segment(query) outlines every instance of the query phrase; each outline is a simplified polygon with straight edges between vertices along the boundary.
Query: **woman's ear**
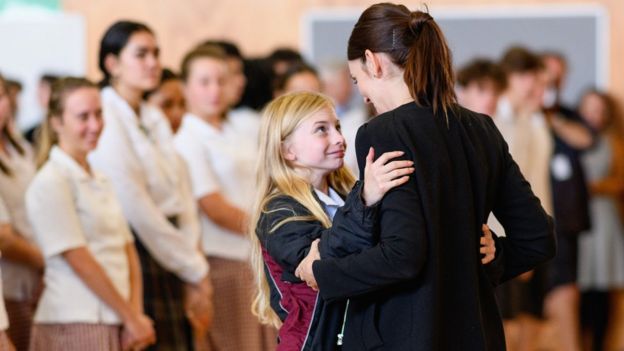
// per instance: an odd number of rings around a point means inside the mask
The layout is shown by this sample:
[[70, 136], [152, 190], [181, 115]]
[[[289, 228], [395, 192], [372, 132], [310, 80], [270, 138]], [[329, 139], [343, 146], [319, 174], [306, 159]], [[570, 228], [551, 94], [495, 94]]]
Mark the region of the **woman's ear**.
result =
[[381, 77], [382, 72], [381, 63], [381, 59], [378, 53], [374, 53], [367, 49], [364, 54], [365, 60], [365, 66], [366, 70], [371, 77], [376, 78]]
[[119, 74], [117, 74], [119, 58], [115, 55], [111, 53], [106, 56], [104, 60], [104, 65], [106, 70], [109, 74], [111, 77], [115, 77]]
[[50, 127], [52, 130], [53, 131], [58, 134], [62, 125], [62, 122], [60, 117], [53, 116], [49, 118]]

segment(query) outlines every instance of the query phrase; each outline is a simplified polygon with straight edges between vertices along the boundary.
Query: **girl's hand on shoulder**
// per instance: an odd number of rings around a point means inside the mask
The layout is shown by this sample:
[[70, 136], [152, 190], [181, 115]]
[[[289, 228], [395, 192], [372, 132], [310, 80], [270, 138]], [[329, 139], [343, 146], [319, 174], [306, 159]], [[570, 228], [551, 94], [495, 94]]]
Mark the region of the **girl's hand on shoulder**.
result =
[[362, 193], [362, 197], [366, 206], [370, 206], [380, 201], [387, 192], [392, 189], [405, 183], [409, 180], [409, 174], [414, 173], [413, 161], [407, 160], [399, 160], [388, 162], [391, 160], [404, 155], [404, 151], [397, 151], [387, 152], [381, 155], [378, 159], [374, 161], [374, 149], [371, 147], [366, 158], [366, 164], [364, 172], [364, 185]]

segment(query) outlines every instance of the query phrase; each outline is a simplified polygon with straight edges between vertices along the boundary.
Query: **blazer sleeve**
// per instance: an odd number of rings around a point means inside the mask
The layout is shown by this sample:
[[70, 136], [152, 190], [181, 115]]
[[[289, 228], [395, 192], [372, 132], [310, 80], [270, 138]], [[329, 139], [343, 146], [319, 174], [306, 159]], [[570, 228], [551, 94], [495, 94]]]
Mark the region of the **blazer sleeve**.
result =
[[[373, 207], [365, 207], [361, 199], [361, 183], [357, 183], [353, 190], [348, 195], [344, 206], [340, 207], [334, 217], [333, 225], [326, 229], [320, 221], [309, 218], [310, 212], [302, 205], [289, 196], [280, 196], [269, 202], [259, 221], [256, 232], [264, 249], [284, 270], [282, 279], [293, 282], [301, 282], [294, 274], [295, 269], [308, 253], [313, 240], [320, 239], [319, 250], [322, 258], [335, 257], [358, 252], [373, 245], [375, 239], [372, 233], [375, 222], [377, 209]], [[283, 223], [293, 217], [301, 217]]]
[[[421, 271], [426, 260], [427, 250], [426, 225], [424, 219], [421, 197], [415, 185], [409, 183], [417, 181], [412, 176], [408, 183], [393, 189], [387, 193], [379, 206], [379, 226], [381, 230], [379, 241], [376, 245], [359, 253], [340, 258], [321, 259], [313, 263], [314, 275], [318, 284], [321, 296], [328, 301], [347, 298], [371, 292], [399, 282], [416, 278]], [[373, 145], [369, 139], [366, 124], [359, 129], [356, 139], [356, 145], [361, 171], [363, 165], [361, 157], [367, 154], [368, 149], [371, 145], [375, 147], [377, 154], [383, 150], [377, 145]]]
[[505, 230], [506, 236], [503, 240], [497, 240], [497, 254], [503, 258], [503, 264], [504, 268], [500, 279], [501, 283], [530, 270], [555, 256], [556, 245], [552, 218], [543, 209], [538, 198], [534, 195], [529, 184], [525, 179], [509, 152], [508, 147], [502, 136], [491, 121], [489, 122], [495, 133], [495, 137], [501, 142], [502, 159], [499, 182], [492, 211]]

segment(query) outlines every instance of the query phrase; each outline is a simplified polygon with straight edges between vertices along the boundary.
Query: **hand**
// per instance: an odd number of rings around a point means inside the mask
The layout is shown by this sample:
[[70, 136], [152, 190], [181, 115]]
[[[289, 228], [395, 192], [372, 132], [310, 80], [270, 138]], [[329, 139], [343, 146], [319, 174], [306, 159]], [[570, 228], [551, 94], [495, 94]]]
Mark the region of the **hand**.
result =
[[156, 337], [152, 322], [150, 318], [143, 314], [135, 313], [129, 319], [124, 322], [122, 333], [122, 350], [141, 350], [156, 342]]
[[480, 249], [480, 253], [486, 255], [481, 259], [482, 264], [487, 264], [494, 260], [496, 251], [495, 241], [494, 240], [491, 232], [489, 228], [486, 224], [482, 224], [482, 230], [484, 235], [480, 238], [480, 242], [481, 246]]
[[185, 293], [184, 304], [187, 317], [196, 335], [204, 337], [211, 327], [213, 322], [214, 312], [213, 299], [212, 301], [213, 292], [213, 288], [209, 277], [207, 276], [197, 284], [187, 284], [185, 288]]
[[371, 206], [381, 200], [388, 191], [407, 182], [410, 179], [408, 175], [414, 172], [413, 161], [406, 160], [394, 161], [388, 163], [389, 160], [402, 156], [405, 152], [399, 151], [387, 152], [383, 154], [374, 162], [374, 149], [371, 147], [366, 158], [366, 165], [364, 171], [364, 185], [362, 195], [364, 201], [367, 206]]
[[309, 287], [316, 291], [318, 290], [318, 286], [313, 273], [312, 266], [313, 262], [320, 259], [320, 254], [318, 246], [320, 239], [316, 239], [312, 244], [309, 252], [307, 256], [302, 260], [298, 266], [295, 271], [295, 275], [300, 279], [306, 282]]

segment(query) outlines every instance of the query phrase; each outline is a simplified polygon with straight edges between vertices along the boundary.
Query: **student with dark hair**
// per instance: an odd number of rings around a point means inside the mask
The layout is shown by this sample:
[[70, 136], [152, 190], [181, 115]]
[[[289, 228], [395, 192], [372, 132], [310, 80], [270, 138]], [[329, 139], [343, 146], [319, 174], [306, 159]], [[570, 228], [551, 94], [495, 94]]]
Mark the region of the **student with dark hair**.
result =
[[506, 77], [499, 65], [492, 61], [487, 59], [474, 59], [461, 68], [457, 74], [457, 95], [459, 104], [468, 109], [478, 113], [482, 113], [492, 117], [495, 114], [499, 96], [504, 90], [506, 86]]
[[27, 218], [24, 197], [27, 189], [35, 174], [36, 169], [34, 157], [30, 145], [13, 130], [13, 108], [8, 90], [8, 83], [0, 75], [0, 195], [6, 212], [3, 217], [7, 217], [2, 223], [3, 236], [0, 243], [2, 275], [5, 305], [10, 323], [8, 334], [18, 350], [27, 350], [29, 341], [35, 307], [38, 299], [44, 265], [43, 257], [39, 249], [34, 242], [32, 226]]
[[179, 128], [183, 116], [185, 112], [185, 103], [182, 83], [178, 75], [166, 68], [163, 68], [159, 86], [154, 90], [150, 91], [145, 94], [145, 99], [148, 103], [161, 109], [168, 121], [174, 134], [176, 133]]
[[105, 126], [97, 147], [89, 156], [93, 167], [109, 177], [116, 191], [135, 238], [143, 275], [145, 312], [154, 320], [157, 337], [155, 349], [188, 350], [193, 348], [191, 326], [188, 321], [207, 329], [211, 318], [211, 287], [208, 272], [208, 263], [199, 249], [199, 226], [195, 204], [192, 198], [188, 176], [183, 160], [178, 155], [173, 145], [173, 135], [166, 119], [160, 110], [144, 103], [142, 99], [144, 93], [158, 87], [161, 73], [159, 50], [154, 33], [143, 23], [120, 21], [112, 25], [105, 33], [100, 43], [99, 66], [105, 76], [101, 93]]
[[310, 92], [321, 92], [322, 88], [322, 84], [320, 78], [316, 69], [308, 64], [301, 62], [291, 66], [283, 73], [275, 78], [273, 89], [273, 94], [275, 97], [289, 93], [305, 91]]
[[40, 107], [42, 111], [42, 116], [38, 119], [36, 124], [25, 132], [24, 136], [31, 144], [36, 146], [36, 140], [38, 136], [39, 128], [41, 124], [45, 119], [47, 112], [48, 105], [52, 87], [55, 81], [59, 79], [59, 76], [54, 74], [47, 73], [42, 75], [39, 81], [37, 88], [37, 99]]
[[[551, 221], [509, 154], [507, 145], [490, 118], [467, 110], [456, 104], [451, 54], [441, 29], [427, 12], [409, 10], [405, 6], [384, 3], [371, 6], [362, 13], [351, 34], [347, 52], [351, 74], [365, 100], [373, 104], [380, 115], [361, 127], [356, 138], [356, 148], [361, 176], [369, 148], [373, 146], [377, 154], [392, 150], [404, 150], [405, 158], [413, 160], [415, 171], [407, 183], [387, 193], [379, 205], [378, 243], [371, 248], [340, 258], [319, 257], [318, 248], [313, 247], [298, 269], [300, 277], [319, 289], [320, 296], [327, 301], [349, 298], [342, 350], [501, 350], [505, 348], [504, 334], [494, 295], [494, 285], [532, 269], [554, 255], [555, 247]], [[498, 239], [495, 266], [481, 267], [479, 246], [482, 225], [492, 210], [501, 221], [508, 237]], [[503, 271], [499, 278], [488, 276], [488, 268], [499, 268]]]
[[92, 169], [86, 155], [96, 147], [103, 125], [99, 90], [95, 84], [82, 78], [61, 78], [53, 86], [47, 118], [42, 125], [40, 137], [40, 168], [29, 187], [25, 199], [28, 216], [34, 230], [34, 236], [45, 257], [44, 289], [37, 307], [30, 345], [31, 351], [100, 350], [120, 351], [130, 349], [142, 349], [156, 340], [151, 320], [143, 314], [141, 276], [138, 259], [132, 236], [112, 186], [107, 178]]
[[290, 48], [282, 47], [274, 50], [266, 59], [270, 65], [273, 73], [276, 77], [283, 74], [292, 66], [304, 62], [303, 58], [299, 52], [295, 50]]
[[181, 69], [188, 108], [181, 127], [175, 139], [175, 146], [189, 169], [193, 199], [198, 207], [201, 225], [202, 247], [211, 267], [211, 277], [214, 288], [214, 326], [209, 332], [209, 340], [212, 347], [218, 350], [261, 351], [275, 349], [275, 332], [263, 326], [251, 315], [251, 307], [252, 273], [248, 264], [250, 247], [249, 239], [245, 236], [249, 214], [249, 208], [256, 183], [254, 173], [257, 156], [257, 137], [251, 139], [245, 130], [231, 120], [227, 112], [231, 102], [228, 92], [231, 77], [225, 53], [219, 47], [203, 45], [185, 54]]

